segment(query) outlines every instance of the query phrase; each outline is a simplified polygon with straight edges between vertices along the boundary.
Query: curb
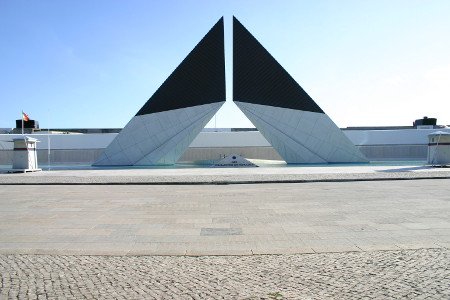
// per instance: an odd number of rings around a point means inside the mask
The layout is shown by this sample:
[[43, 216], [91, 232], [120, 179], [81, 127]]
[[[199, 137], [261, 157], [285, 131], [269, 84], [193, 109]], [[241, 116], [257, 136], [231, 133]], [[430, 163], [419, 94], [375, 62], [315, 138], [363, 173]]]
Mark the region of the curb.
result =
[[228, 180], [206, 181], [130, 181], [115, 181], [93, 182], [14, 182], [0, 182], [0, 185], [9, 185], [13, 186], [18, 185], [231, 185], [254, 184], [269, 184], [292, 183], [324, 183], [328, 182], [333, 183], [358, 182], [383, 181], [427, 180], [438, 179], [450, 179], [450, 176], [420, 176], [416, 177], [388, 177], [366, 178], [346, 178], [304, 179], [271, 180], [240, 180], [232, 181]]

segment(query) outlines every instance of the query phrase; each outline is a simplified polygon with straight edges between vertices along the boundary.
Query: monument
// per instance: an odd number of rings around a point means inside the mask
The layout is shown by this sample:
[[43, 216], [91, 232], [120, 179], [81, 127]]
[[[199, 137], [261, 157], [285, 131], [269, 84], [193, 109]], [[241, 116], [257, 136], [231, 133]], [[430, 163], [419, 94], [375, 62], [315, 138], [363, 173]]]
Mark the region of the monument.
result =
[[225, 102], [225, 71], [223, 18], [221, 18], [144, 105], [105, 150], [93, 166], [118, 165], [170, 165], [175, 163], [185, 151], [193, 140]]
[[237, 19], [233, 17], [233, 101], [242, 111], [287, 163], [346, 163], [367, 162], [366, 158], [314, 101]]
[[[353, 163], [368, 162], [364, 156], [315, 102], [238, 20], [233, 17], [233, 101], [287, 163], [301, 164], [316, 163]], [[130, 121], [93, 165], [98, 166], [124, 165], [170, 165], [176, 163], [194, 139], [219, 109], [225, 101], [224, 21], [222, 17]]]

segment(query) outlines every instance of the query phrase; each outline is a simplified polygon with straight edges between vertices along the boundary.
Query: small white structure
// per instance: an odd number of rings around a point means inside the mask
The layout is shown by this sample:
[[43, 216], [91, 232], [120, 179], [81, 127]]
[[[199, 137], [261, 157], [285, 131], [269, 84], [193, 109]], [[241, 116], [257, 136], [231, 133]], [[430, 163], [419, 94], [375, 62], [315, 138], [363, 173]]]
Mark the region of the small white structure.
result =
[[441, 166], [450, 165], [450, 132], [438, 131], [428, 135], [429, 140], [428, 147], [428, 164], [435, 166]]
[[23, 137], [13, 139], [14, 147], [12, 172], [25, 172], [42, 171], [38, 167], [36, 148], [37, 139], [25, 136]]
[[213, 167], [258, 167], [258, 166], [241, 156], [236, 154], [232, 154], [227, 156], [213, 165]]

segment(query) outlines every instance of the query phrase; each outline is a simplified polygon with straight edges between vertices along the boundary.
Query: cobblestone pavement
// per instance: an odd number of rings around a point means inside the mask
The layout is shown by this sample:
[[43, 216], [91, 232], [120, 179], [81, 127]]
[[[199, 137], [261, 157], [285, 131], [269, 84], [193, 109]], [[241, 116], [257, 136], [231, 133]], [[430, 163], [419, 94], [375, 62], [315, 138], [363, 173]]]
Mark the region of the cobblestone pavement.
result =
[[450, 249], [423, 249], [418, 250], [327, 253], [295, 255], [215, 256], [62, 256], [38, 255], [0, 255], [0, 268], [1, 274], [0, 299], [207, 299], [450, 299]]

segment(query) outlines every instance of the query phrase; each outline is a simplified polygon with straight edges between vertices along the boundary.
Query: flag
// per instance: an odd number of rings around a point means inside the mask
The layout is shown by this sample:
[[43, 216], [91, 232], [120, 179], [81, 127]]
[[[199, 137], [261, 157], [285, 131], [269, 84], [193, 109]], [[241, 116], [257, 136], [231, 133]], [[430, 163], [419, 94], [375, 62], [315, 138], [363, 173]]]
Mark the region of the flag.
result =
[[22, 117], [23, 121], [29, 121], [29, 117], [26, 113], [22, 111]]

